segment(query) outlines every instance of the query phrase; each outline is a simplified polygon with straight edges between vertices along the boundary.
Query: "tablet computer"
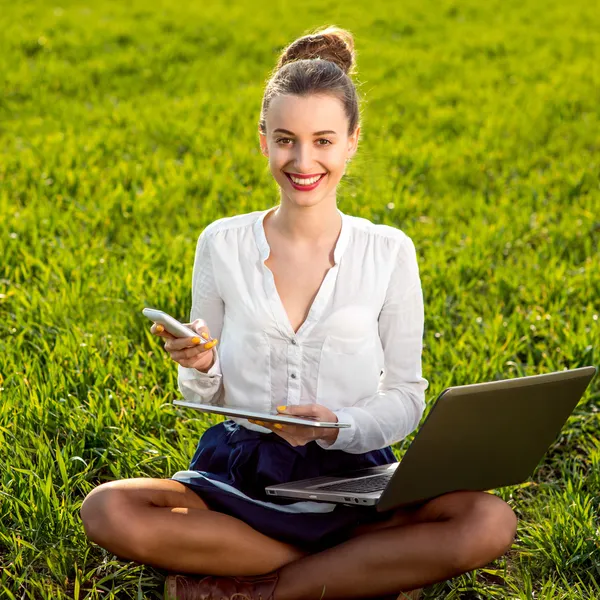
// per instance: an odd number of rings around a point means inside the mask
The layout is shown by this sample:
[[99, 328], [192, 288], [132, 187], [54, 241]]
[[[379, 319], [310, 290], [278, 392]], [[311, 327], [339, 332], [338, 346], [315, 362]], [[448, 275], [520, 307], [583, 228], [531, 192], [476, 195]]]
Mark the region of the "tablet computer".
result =
[[269, 413], [228, 406], [224, 407], [207, 404], [195, 403], [179, 400], [174, 400], [172, 404], [191, 408], [208, 413], [212, 413], [242, 418], [249, 418], [261, 421], [265, 421], [317, 427], [342, 428], [350, 427], [350, 423], [320, 421], [313, 417], [304, 417], [287, 415], [280, 413]]

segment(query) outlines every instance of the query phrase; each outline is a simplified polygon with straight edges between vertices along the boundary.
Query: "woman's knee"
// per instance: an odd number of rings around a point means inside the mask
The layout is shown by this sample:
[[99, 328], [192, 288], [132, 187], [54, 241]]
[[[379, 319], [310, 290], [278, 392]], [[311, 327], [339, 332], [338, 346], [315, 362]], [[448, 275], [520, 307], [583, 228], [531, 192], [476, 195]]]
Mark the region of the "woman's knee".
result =
[[131, 508], [127, 492], [112, 485], [118, 482], [107, 482], [93, 489], [85, 498], [80, 508], [80, 515], [86, 536], [92, 541], [105, 548], [115, 536], [121, 537], [134, 535], [135, 531], [128, 515]]
[[459, 533], [460, 541], [456, 546], [457, 569], [463, 572], [469, 571], [486, 565], [503, 555], [512, 547], [517, 530], [518, 520], [512, 508], [501, 498], [492, 494], [483, 492], [475, 492], [469, 497], [465, 497], [465, 510], [459, 521]]
[[129, 555], [129, 548], [145, 548], [144, 531], [136, 517], [136, 512], [145, 505], [150, 505], [151, 501], [147, 489], [147, 481], [142, 478], [119, 480], [103, 483], [92, 490], [85, 498], [80, 508], [80, 515], [86, 535], [93, 542], [125, 558], [136, 559]]
[[[112, 481], [104, 483], [93, 489], [85, 498], [80, 509], [80, 514], [87, 537], [92, 541], [116, 553], [125, 551], [129, 548], [145, 548], [148, 535], [152, 535], [148, 527], [143, 525], [141, 513], [145, 507], [176, 507], [208, 509], [207, 504], [192, 490], [183, 484], [172, 479], [148, 478], [139, 477]], [[118, 544], [114, 541], [118, 538]]]

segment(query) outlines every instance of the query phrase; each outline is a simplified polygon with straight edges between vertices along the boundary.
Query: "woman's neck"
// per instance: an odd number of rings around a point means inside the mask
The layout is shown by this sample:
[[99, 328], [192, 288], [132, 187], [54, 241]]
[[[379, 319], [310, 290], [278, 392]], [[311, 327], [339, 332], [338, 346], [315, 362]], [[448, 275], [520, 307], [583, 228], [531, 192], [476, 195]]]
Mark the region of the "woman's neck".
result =
[[341, 229], [341, 216], [336, 205], [323, 202], [313, 207], [300, 207], [282, 202], [270, 215], [270, 224], [278, 232], [292, 242], [307, 242], [316, 243], [338, 237]]

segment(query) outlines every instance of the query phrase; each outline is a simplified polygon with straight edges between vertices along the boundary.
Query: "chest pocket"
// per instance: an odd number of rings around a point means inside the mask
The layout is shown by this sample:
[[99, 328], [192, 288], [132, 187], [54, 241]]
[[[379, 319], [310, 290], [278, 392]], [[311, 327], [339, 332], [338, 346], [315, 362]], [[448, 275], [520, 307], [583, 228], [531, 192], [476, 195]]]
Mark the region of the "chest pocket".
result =
[[317, 386], [317, 403], [336, 408], [353, 405], [359, 400], [377, 392], [381, 370], [381, 366], [378, 357], [379, 348], [375, 336], [364, 340], [346, 339], [331, 335], [327, 335], [321, 348]]

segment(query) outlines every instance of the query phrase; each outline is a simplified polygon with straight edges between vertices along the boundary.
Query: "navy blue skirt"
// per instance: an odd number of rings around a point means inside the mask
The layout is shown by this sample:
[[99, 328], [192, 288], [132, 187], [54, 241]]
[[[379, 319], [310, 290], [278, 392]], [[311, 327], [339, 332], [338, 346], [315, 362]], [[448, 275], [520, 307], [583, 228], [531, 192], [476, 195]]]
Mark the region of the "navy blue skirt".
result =
[[[362, 454], [353, 454], [338, 450], [323, 449], [314, 441], [295, 447], [275, 433], [264, 433], [248, 429], [228, 419], [207, 429], [200, 438], [188, 470], [178, 472], [171, 478], [181, 482], [199, 494], [211, 510], [229, 514], [245, 522], [255, 529], [268, 536], [313, 552], [338, 544], [347, 539], [352, 530], [359, 524], [385, 520], [391, 517], [393, 511], [377, 512], [375, 507], [364, 507], [339, 504], [308, 502], [266, 495], [265, 486], [320, 476], [338, 474], [345, 471], [397, 462], [390, 446]], [[293, 506], [312, 506], [328, 512], [284, 512], [298, 509]], [[236, 490], [224, 489], [209, 480], [215, 480], [232, 487]]]

